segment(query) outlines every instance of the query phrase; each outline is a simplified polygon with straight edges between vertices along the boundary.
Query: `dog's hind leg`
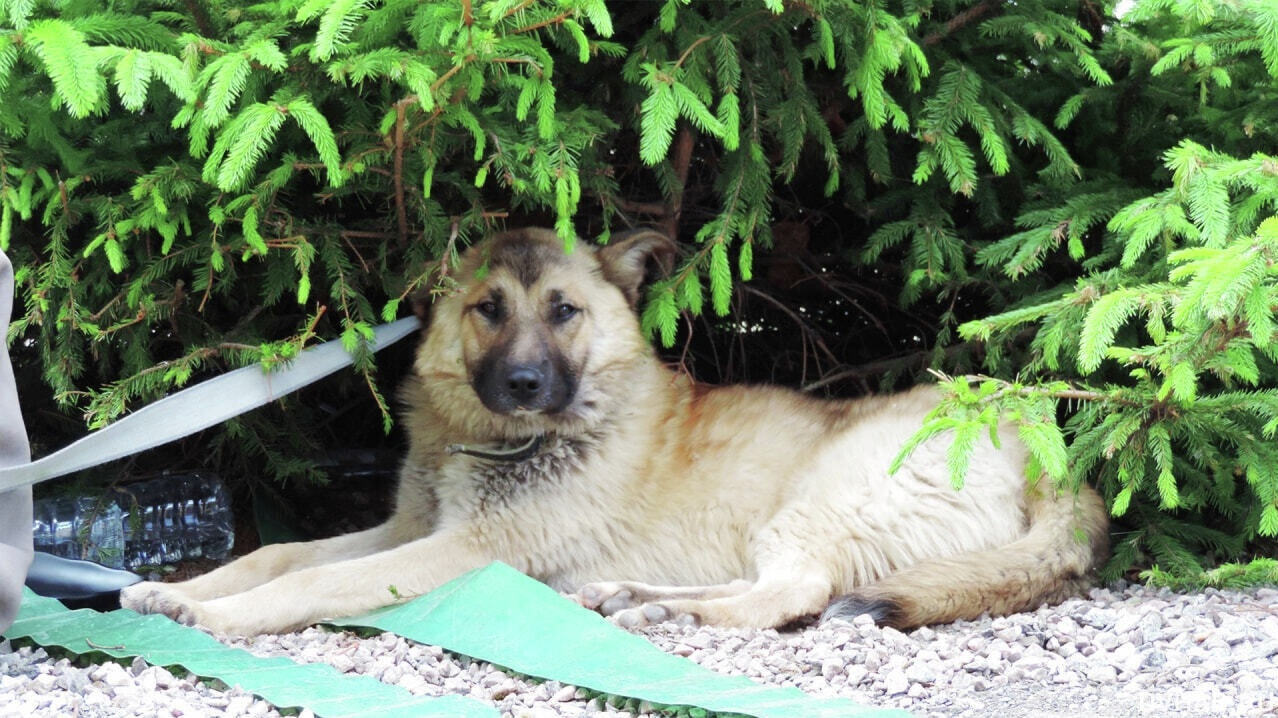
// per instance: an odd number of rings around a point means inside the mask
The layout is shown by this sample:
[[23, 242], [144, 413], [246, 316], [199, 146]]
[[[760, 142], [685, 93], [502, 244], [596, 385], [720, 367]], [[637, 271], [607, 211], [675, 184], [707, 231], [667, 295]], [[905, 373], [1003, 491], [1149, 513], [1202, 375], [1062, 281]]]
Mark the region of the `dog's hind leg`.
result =
[[180, 583], [142, 582], [126, 588], [121, 593], [121, 606], [143, 613], [165, 613], [165, 605], [190, 601], [205, 601], [242, 592], [266, 583], [281, 575], [314, 566], [370, 555], [390, 548], [398, 542], [391, 522], [360, 532], [320, 540], [268, 545], [211, 572]]
[[661, 586], [632, 581], [601, 582], [591, 583], [581, 587], [574, 595], [575, 600], [583, 606], [607, 616], [654, 601], [671, 600], [704, 600], [738, 595], [749, 590], [754, 583], [743, 579], [724, 584], [697, 586]]
[[630, 628], [668, 621], [689, 625], [705, 625], [735, 627], [774, 628], [802, 617], [820, 612], [831, 598], [832, 582], [818, 569], [809, 572], [793, 571], [766, 573], [744, 591], [730, 596], [703, 598], [673, 598], [646, 602], [639, 606], [618, 611], [614, 616], [619, 625]]
[[728, 584], [733, 590], [692, 595], [686, 590], [674, 590], [662, 595], [650, 593], [642, 604], [617, 611], [613, 616], [621, 626], [634, 627], [665, 621], [731, 627], [774, 628], [808, 615], [817, 614], [827, 606], [834, 590], [835, 581], [831, 571], [836, 564], [828, 537], [831, 533], [827, 519], [831, 514], [797, 501], [783, 508], [751, 540], [750, 555], [759, 577], [754, 582], [740, 581]]

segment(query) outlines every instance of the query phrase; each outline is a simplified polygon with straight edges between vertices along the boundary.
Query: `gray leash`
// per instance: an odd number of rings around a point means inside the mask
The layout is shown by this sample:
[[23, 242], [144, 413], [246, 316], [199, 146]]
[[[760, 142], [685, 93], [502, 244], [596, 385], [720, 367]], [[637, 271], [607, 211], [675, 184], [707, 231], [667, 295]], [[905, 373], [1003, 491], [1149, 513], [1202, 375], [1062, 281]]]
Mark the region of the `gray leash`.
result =
[[[0, 492], [37, 483], [114, 460], [188, 436], [275, 400], [351, 364], [354, 360], [337, 339], [300, 352], [287, 366], [267, 373], [258, 365], [246, 366], [188, 388], [154, 402], [105, 427], [82, 438], [60, 450], [33, 462], [0, 468]], [[370, 349], [378, 351], [413, 333], [421, 326], [417, 317], [409, 317], [376, 327]]]

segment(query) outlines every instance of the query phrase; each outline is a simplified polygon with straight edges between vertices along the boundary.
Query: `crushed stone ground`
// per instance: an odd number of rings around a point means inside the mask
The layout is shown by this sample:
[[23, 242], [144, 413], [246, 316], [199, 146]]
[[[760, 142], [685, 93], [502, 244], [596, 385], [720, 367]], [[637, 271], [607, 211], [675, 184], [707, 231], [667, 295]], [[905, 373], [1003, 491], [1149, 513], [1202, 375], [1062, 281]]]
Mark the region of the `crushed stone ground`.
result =
[[[998, 716], [1002, 718], [1181, 716], [1222, 717], [1278, 715], [1278, 589], [1176, 593], [1119, 583], [1084, 597], [1028, 613], [901, 632], [872, 625], [866, 617], [788, 632], [657, 626], [638, 631], [658, 647], [725, 674], [745, 675], [761, 683], [794, 686], [816, 696], [849, 698], [864, 705], [901, 708], [921, 716]], [[576, 687], [507, 674], [497, 668], [389, 634], [363, 638], [350, 633], [314, 628], [293, 634], [221, 641], [263, 656], [287, 656], [299, 662], [325, 662], [346, 673], [369, 675], [418, 695], [464, 695], [489, 703], [507, 716], [663, 715], [639, 700], [605, 699]], [[280, 716], [273, 706], [237, 689], [225, 691], [135, 659], [130, 666], [111, 662], [81, 667], [38, 648], [0, 643], [0, 716], [78, 715], [90, 718], [125, 716]]]

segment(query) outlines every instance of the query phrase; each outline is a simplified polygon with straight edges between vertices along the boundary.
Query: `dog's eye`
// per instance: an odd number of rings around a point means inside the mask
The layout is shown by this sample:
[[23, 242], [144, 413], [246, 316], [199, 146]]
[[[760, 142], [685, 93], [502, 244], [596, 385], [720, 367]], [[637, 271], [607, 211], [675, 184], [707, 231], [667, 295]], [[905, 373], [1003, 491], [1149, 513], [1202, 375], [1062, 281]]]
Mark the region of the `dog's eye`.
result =
[[567, 303], [559, 303], [552, 309], [552, 315], [555, 321], [560, 322], [566, 321], [574, 316], [581, 310], [577, 307]]
[[500, 312], [500, 306], [494, 301], [490, 300], [486, 300], [474, 306], [481, 315], [488, 319], [493, 320], [498, 319]]

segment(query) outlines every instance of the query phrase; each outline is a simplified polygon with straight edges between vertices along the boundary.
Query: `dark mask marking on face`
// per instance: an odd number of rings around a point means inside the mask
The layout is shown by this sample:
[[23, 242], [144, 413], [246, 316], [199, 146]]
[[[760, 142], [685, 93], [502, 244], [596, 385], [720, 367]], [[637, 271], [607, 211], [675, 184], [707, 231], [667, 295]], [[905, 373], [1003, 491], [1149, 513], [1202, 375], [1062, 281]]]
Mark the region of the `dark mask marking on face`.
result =
[[490, 266], [494, 268], [501, 267], [506, 269], [526, 288], [530, 287], [545, 274], [547, 268], [564, 260], [562, 250], [552, 244], [527, 240], [521, 236], [499, 238], [490, 248], [488, 259]]
[[534, 356], [511, 357], [511, 339], [493, 345], [481, 358], [473, 373], [471, 385], [485, 407], [496, 414], [508, 414], [519, 409], [552, 414], [562, 411], [570, 405], [575, 396], [578, 382], [575, 372], [565, 357], [544, 342]]

